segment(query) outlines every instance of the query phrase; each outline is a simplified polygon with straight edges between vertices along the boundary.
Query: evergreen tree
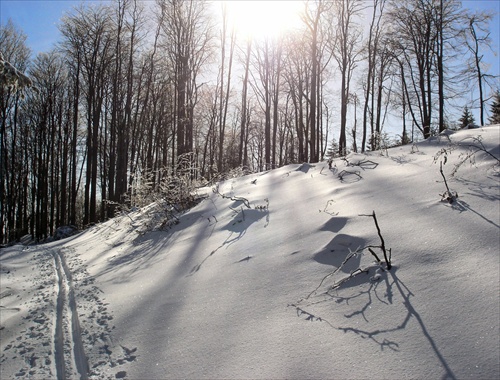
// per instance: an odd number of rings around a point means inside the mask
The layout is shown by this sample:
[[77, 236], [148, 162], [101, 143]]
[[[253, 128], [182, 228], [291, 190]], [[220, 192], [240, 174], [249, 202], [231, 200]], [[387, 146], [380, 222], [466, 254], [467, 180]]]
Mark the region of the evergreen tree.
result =
[[461, 117], [458, 121], [459, 121], [459, 127], [462, 128], [466, 128], [468, 125], [476, 123], [474, 117], [467, 106], [465, 106]]
[[491, 114], [490, 118], [488, 119], [491, 124], [496, 124], [500, 123], [500, 90], [497, 90], [490, 110]]
[[326, 157], [330, 158], [331, 159], [339, 156], [338, 151], [339, 153], [339, 145], [336, 139], [332, 139], [328, 148], [326, 152]]

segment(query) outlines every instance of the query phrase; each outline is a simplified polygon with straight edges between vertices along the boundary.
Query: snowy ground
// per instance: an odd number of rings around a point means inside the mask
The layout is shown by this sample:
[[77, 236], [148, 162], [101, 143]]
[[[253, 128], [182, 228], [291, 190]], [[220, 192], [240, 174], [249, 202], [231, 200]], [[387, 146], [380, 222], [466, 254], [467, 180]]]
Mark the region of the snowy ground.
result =
[[[148, 378], [266, 378], [495, 379], [500, 377], [499, 319], [500, 171], [496, 157], [500, 157], [500, 125], [477, 129], [445, 134], [413, 146], [400, 147], [367, 155], [351, 154], [346, 162], [337, 158], [330, 170], [327, 163], [293, 165], [220, 183], [218, 193], [208, 189], [208, 198], [181, 216], [179, 224], [169, 227], [159, 221], [157, 204], [95, 226], [68, 239], [37, 246], [13, 246], [0, 251], [1, 378]], [[375, 212], [387, 248], [392, 248], [392, 271], [385, 270], [364, 247], [381, 245], [371, 212]], [[479, 135], [488, 153], [477, 151], [474, 166], [467, 159], [452, 178], [451, 172], [470, 150]], [[438, 164], [446, 162], [443, 168], [451, 192], [459, 195], [452, 204], [440, 198], [446, 189]], [[365, 270], [342, 283], [357, 267]], [[378, 247], [372, 250], [382, 259], [383, 255]], [[341, 262], [358, 250], [343, 267]]]

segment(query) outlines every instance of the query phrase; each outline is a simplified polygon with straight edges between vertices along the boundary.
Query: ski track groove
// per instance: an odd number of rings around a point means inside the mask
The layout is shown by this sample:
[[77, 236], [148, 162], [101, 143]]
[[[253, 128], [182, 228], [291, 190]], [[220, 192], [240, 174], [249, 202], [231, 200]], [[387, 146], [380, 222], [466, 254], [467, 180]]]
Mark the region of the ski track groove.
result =
[[56, 273], [57, 293], [56, 312], [54, 343], [54, 359], [57, 377], [59, 379], [65, 379], [64, 348], [63, 319], [64, 310], [65, 290], [63, 282], [63, 278], [62, 269], [60, 263], [60, 258], [58, 254], [53, 251], [52, 254], [54, 258]]
[[[62, 253], [57, 250], [53, 250], [52, 254], [54, 258], [57, 278], [58, 293], [56, 311], [56, 323], [54, 341], [54, 350], [56, 371], [58, 379], [66, 379], [67, 370], [66, 366], [66, 362], [74, 363], [81, 380], [87, 380], [89, 371], [88, 360], [85, 354], [82, 338], [72, 279], [71, 271], [68, 266]], [[73, 354], [69, 361], [64, 348], [66, 343], [73, 348]], [[71, 326], [69, 334], [64, 334], [64, 324], [65, 318], [70, 319], [66, 322]], [[70, 313], [71, 317], [65, 317]], [[68, 310], [68, 314], [64, 311]]]
[[[112, 310], [108, 309], [109, 304], [100, 296], [101, 290], [95, 284], [95, 279], [88, 273], [84, 262], [70, 249], [42, 246], [13, 249], [11, 256], [15, 256], [15, 252], [34, 251], [27, 262], [25, 272], [18, 272], [2, 263], [0, 273], [10, 286], [4, 286], [0, 292], [2, 319], [5, 312], [19, 313], [19, 326], [10, 325], [8, 331], [2, 323], [0, 327], [2, 334], [2, 352], [0, 352], [0, 379], [5, 378], [4, 373], [11, 372], [12, 378], [39, 379], [104, 379], [109, 380], [128, 377], [122, 366], [135, 361], [137, 357], [137, 347], [128, 347], [122, 344], [117, 345], [112, 342]], [[5, 330], [11, 334], [4, 337]], [[30, 266], [32, 273], [28, 272]]]

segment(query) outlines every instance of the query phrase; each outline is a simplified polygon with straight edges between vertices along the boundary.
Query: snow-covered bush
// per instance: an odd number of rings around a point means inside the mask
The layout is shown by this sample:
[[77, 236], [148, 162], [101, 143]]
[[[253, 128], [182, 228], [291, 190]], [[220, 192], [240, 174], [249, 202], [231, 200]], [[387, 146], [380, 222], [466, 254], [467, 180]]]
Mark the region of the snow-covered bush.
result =
[[161, 169], [157, 171], [146, 171], [137, 175], [130, 191], [128, 202], [131, 207], [143, 207], [155, 202], [161, 202], [170, 206], [178, 210], [183, 210], [192, 207], [196, 202], [196, 189], [198, 182], [194, 179], [197, 168], [193, 166], [192, 154], [188, 153], [180, 156], [177, 171], [175, 172], [168, 168]]
[[31, 87], [33, 83], [30, 78], [15, 68], [14, 66], [4, 59], [3, 55], [0, 51], [0, 86], [11, 89], [15, 91], [22, 88], [27, 87]]
[[196, 204], [196, 189], [195, 182], [187, 175], [183, 175], [177, 176], [171, 175], [164, 178], [161, 182], [159, 192], [161, 199], [171, 206], [177, 209], [178, 211], [188, 209]]
[[455, 163], [450, 175], [453, 177], [462, 165], [468, 162], [471, 165], [475, 166], [475, 158], [477, 153], [482, 152], [487, 155], [496, 160], [496, 165], [500, 165], [500, 159], [494, 155], [494, 154], [487, 150], [482, 141], [483, 139], [481, 135], [476, 136], [478, 137], [467, 137], [460, 141], [456, 142], [452, 142], [446, 147], [437, 152], [433, 162], [437, 163], [439, 159], [443, 166], [448, 162], [448, 156], [458, 149], [465, 149], [459, 155], [459, 160]]
[[176, 173], [169, 168], [156, 171], [149, 171], [137, 174], [129, 192], [126, 204], [115, 204], [117, 212], [121, 214], [126, 213], [132, 209], [147, 208], [146, 212], [149, 216], [150, 220], [147, 221], [141, 232], [142, 233], [156, 229], [163, 229], [176, 224], [180, 221], [178, 217], [180, 213], [192, 207], [198, 203], [200, 199], [196, 191], [199, 182], [194, 179], [196, 173], [196, 169], [192, 164], [192, 154], [185, 154], [180, 157]]

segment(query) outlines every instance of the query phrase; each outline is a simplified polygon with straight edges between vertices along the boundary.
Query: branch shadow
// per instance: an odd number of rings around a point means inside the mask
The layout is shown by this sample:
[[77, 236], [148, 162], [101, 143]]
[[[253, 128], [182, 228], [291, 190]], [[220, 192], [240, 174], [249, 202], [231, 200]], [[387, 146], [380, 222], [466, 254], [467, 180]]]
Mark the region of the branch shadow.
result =
[[357, 166], [364, 170], [368, 170], [366, 169], [372, 170], [378, 167], [379, 164], [371, 160], [367, 160], [366, 158], [359, 161], [355, 163], [350, 163], [349, 166]]
[[466, 202], [461, 199], [456, 199], [456, 201], [452, 206], [452, 208], [457, 210], [461, 212], [468, 211], [469, 211], [475, 214], [488, 223], [495, 227], [500, 229], [500, 225], [489, 219], [475, 210]]
[[[323, 300], [313, 301], [303, 306], [301, 304], [302, 300], [287, 306], [296, 308], [297, 316], [309, 321], [317, 321], [324, 322], [332, 328], [347, 333], [353, 333], [364, 339], [368, 339], [379, 345], [381, 350], [388, 349], [395, 351], [400, 351], [398, 342], [391, 340], [387, 335], [393, 332], [406, 329], [412, 317], [416, 320], [421, 330], [445, 372], [441, 379], [457, 379], [427, 328], [423, 319], [410, 300], [415, 295], [398, 276], [396, 265], [389, 271], [385, 270], [381, 271], [372, 266], [367, 269], [369, 274], [374, 274], [378, 276], [364, 276], [362, 272], [339, 286], [334, 291], [328, 290], [322, 294]], [[392, 304], [395, 292], [401, 296], [406, 310], [406, 314], [398, 325], [392, 328], [368, 330], [350, 326], [340, 326], [333, 323], [321, 316], [306, 309], [317, 304], [333, 301], [338, 304], [343, 303], [347, 304], [356, 298], [367, 297], [367, 301], [362, 308], [344, 316], [347, 320], [359, 316], [369, 323], [366, 313], [372, 306], [375, 299], [386, 305]], [[347, 297], [339, 295], [343, 289], [361, 284], [368, 282], [368, 287], [357, 294]], [[379, 295], [383, 290], [385, 297]]]
[[401, 165], [409, 164], [410, 163], [416, 160], [417, 159], [408, 156], [404, 154], [403, 154], [399, 156], [391, 156], [390, 159], [395, 162]]
[[[479, 182], [465, 179], [463, 178], [454, 178], [454, 181], [458, 182], [467, 187], [471, 191], [466, 194], [484, 199], [489, 201], [496, 202], [500, 199], [500, 194], [498, 191], [498, 184], [490, 185], [489, 186], [484, 183]], [[496, 178], [490, 178], [497, 183], [498, 179]]]
[[359, 181], [363, 178], [362, 177], [359, 172], [360, 171], [351, 171], [343, 170], [338, 173], [338, 177], [342, 183], [354, 183]]
[[188, 275], [188, 277], [198, 272], [210, 257], [223, 248], [227, 248], [241, 239], [246, 233], [249, 227], [254, 223], [265, 217], [267, 218], [269, 213], [267, 209], [262, 210], [250, 209], [242, 209], [236, 213], [233, 218], [222, 228], [230, 232], [225, 240], [215, 249], [211, 252], [200, 262], [193, 267]]
[[[467, 186], [470, 192], [463, 193], [463, 195], [466, 195], [480, 198], [481, 200], [485, 200], [489, 201], [493, 203], [497, 203], [500, 199], [500, 194], [498, 191], [498, 187], [493, 185], [488, 186], [483, 183], [481, 183], [461, 178], [455, 178], [455, 181]], [[467, 202], [463, 200], [463, 196], [459, 197], [451, 206], [454, 210], [461, 212], [469, 211], [475, 214], [488, 223], [497, 228], [500, 228], [499, 224], [500, 220], [496, 221], [491, 220], [472, 208]]]

